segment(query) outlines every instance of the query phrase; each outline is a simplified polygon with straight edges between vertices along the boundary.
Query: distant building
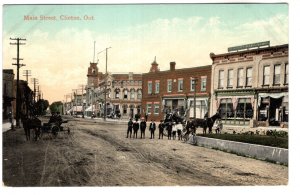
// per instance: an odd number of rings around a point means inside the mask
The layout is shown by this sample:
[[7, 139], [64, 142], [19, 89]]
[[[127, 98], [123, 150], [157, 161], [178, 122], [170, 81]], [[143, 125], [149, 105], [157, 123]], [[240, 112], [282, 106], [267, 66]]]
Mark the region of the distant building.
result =
[[211, 92], [212, 96], [211, 113], [220, 112], [225, 125], [252, 126], [287, 126], [289, 112], [288, 89], [289, 72], [288, 53], [288, 44], [274, 46], [266, 45], [262, 48], [260, 43], [230, 48], [228, 53], [218, 54], [211, 53], [210, 56], [212, 60], [212, 85]]
[[106, 77], [104, 73], [98, 71], [97, 63], [90, 63], [87, 76], [88, 78], [87, 87], [87, 91], [86, 100], [87, 110], [90, 114], [93, 112], [98, 116], [104, 116], [104, 105], [105, 83], [107, 83], [106, 103], [107, 105], [107, 115], [116, 114], [120, 114], [124, 118], [133, 118], [136, 114], [140, 115], [141, 111], [142, 91], [142, 74], [135, 74], [131, 72], [127, 73], [108, 73]]
[[8, 119], [9, 119], [9, 113], [12, 113], [13, 111], [13, 105], [12, 103], [15, 98], [14, 91], [14, 74], [13, 69], [4, 69], [3, 72], [3, 81], [2, 85], [3, 103], [3, 108], [2, 112], [3, 120]]
[[[194, 117], [194, 96], [196, 99], [196, 118], [204, 118], [204, 115], [209, 111], [210, 95], [211, 65], [205, 66], [200, 66], [191, 68], [177, 69], [175, 68], [176, 64], [175, 62], [170, 62], [170, 70], [162, 71], [159, 70], [156, 60], [151, 64], [150, 72], [142, 74], [143, 84], [142, 90], [143, 95], [142, 104], [142, 116], [148, 115], [148, 120], [154, 119], [152, 120], [158, 121], [163, 119], [167, 113], [176, 112], [181, 116]], [[196, 83], [196, 88], [195, 85], [195, 79]]]
[[[124, 118], [133, 118], [136, 114], [141, 115], [142, 87], [142, 74], [134, 74], [131, 72], [128, 73], [109, 73], [107, 79], [107, 95], [106, 99], [107, 107], [107, 114], [110, 115], [111, 113], [120, 114]], [[100, 83], [100, 88], [101, 94], [104, 94], [105, 84], [104, 78]], [[104, 107], [104, 102], [102, 97], [102, 104], [101, 108], [105, 108]], [[104, 110], [102, 109], [102, 114], [104, 114]]]

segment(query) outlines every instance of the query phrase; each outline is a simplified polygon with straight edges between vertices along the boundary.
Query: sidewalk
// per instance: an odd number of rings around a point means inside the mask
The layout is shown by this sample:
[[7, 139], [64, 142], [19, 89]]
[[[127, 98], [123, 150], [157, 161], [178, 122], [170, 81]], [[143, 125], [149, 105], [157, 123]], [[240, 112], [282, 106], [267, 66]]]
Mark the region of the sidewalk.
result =
[[[3, 120], [2, 127], [2, 132], [7, 132], [5, 131], [11, 130], [11, 123], [6, 121], [4, 122]], [[14, 122], [14, 127], [16, 124], [16, 120], [14, 120], [13, 124]]]

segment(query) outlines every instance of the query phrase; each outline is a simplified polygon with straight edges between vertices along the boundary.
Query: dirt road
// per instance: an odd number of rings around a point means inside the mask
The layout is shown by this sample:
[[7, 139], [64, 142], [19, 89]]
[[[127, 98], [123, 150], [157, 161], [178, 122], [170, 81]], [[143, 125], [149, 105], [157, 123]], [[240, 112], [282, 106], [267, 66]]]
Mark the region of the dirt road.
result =
[[25, 137], [22, 129], [3, 133], [3, 185], [8, 186], [172, 186], [176, 185], [183, 186], [219, 186], [262, 185], [288, 185], [288, 167], [257, 160], [202, 147], [190, 145], [177, 140], [158, 139], [158, 131], [154, 139], [149, 139], [150, 133], [146, 129], [146, 139], [134, 139], [125, 138], [126, 124], [106, 123], [88, 119], [74, 119], [68, 123], [71, 129], [71, 134], [60, 133], [55, 140], [46, 135], [39, 141], [25, 141]]

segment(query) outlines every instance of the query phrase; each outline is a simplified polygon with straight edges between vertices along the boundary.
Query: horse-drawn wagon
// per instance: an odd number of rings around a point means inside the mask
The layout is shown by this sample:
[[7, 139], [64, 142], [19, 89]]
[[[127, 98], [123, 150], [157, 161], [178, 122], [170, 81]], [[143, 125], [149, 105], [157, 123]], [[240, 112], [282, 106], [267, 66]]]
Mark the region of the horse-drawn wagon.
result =
[[58, 115], [52, 115], [50, 118], [49, 122], [45, 123], [41, 123], [43, 122], [38, 118], [35, 116], [30, 117], [32, 118], [26, 118], [28, 117], [24, 116], [20, 119], [22, 119], [23, 126], [27, 140], [30, 140], [30, 131], [33, 130], [34, 138], [36, 140], [40, 138], [45, 134], [50, 134], [54, 137], [57, 137], [58, 133], [64, 131], [66, 131], [69, 135], [70, 133], [70, 129], [68, 125], [62, 125], [67, 123], [69, 121], [63, 121], [61, 117]]
[[67, 121], [58, 122], [60, 121], [54, 121], [56, 122], [47, 123], [43, 123], [43, 125], [41, 127], [41, 136], [42, 138], [43, 134], [47, 133], [47, 134], [51, 133], [55, 138], [57, 136], [59, 132], [66, 131], [67, 131], [68, 134], [70, 134], [70, 128], [68, 126], [64, 126], [61, 124], [69, 122]]

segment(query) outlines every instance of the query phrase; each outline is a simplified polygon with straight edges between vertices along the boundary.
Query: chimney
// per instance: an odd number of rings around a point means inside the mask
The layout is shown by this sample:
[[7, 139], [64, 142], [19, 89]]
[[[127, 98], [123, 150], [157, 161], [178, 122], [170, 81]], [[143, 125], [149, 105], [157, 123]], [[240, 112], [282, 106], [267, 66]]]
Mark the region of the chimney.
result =
[[176, 70], [175, 69], [176, 62], [170, 62], [170, 70], [172, 71]]

